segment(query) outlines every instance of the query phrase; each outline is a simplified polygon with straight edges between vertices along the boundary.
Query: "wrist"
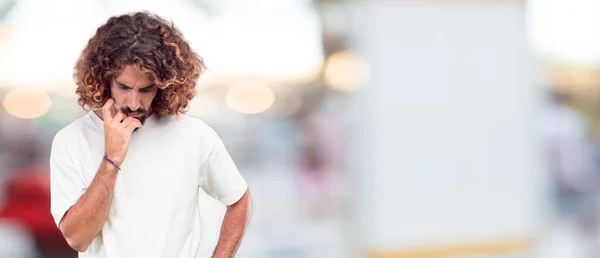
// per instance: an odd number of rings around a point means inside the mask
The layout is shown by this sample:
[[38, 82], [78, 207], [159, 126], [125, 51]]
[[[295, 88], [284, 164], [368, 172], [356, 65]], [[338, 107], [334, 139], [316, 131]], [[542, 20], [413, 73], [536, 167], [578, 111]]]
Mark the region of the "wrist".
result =
[[109, 166], [113, 166], [115, 169], [120, 170], [121, 170], [121, 166], [122, 162], [121, 160], [115, 158], [111, 158], [110, 156], [105, 154], [103, 157], [103, 160], [108, 163]]
[[120, 165], [122, 164], [123, 160], [120, 155], [116, 154], [108, 153], [108, 152], [104, 154], [105, 156], [106, 157], [117, 164]]

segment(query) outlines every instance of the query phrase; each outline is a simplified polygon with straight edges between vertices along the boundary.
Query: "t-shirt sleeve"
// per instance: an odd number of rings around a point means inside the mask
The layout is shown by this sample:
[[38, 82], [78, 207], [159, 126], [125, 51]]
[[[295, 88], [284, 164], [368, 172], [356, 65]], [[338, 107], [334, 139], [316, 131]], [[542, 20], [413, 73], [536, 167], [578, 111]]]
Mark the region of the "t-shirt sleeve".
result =
[[51, 201], [51, 213], [57, 226], [59, 225], [63, 217], [67, 211], [81, 196], [87, 188], [81, 172], [77, 170], [68, 151], [67, 145], [63, 134], [59, 131], [53, 140], [50, 157], [50, 179]]
[[247, 183], [238, 170], [222, 141], [214, 131], [215, 130], [209, 129], [208, 137], [207, 141], [210, 147], [203, 173], [204, 175], [199, 178], [201, 178], [200, 185], [205, 192], [225, 205], [229, 206], [235, 203], [243, 196], [247, 189]]

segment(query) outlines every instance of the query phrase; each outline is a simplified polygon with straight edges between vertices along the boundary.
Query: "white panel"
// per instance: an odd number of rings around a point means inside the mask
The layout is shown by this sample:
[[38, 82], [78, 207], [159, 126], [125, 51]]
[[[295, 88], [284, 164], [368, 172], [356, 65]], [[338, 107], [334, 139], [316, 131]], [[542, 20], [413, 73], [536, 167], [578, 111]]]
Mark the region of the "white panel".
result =
[[523, 7], [509, 4], [439, 3], [411, 1], [373, 1], [356, 4], [353, 9], [354, 48], [372, 65], [372, 81], [361, 94], [359, 102], [368, 110], [365, 117], [366, 133], [356, 143], [365, 145], [356, 156], [363, 157], [362, 167], [357, 171], [359, 220], [363, 240], [371, 247], [379, 249], [396, 249], [419, 245], [443, 244], [531, 234], [539, 223], [541, 183], [541, 170], [534, 129], [540, 88], [533, 83], [533, 63], [530, 58], [526, 40]]

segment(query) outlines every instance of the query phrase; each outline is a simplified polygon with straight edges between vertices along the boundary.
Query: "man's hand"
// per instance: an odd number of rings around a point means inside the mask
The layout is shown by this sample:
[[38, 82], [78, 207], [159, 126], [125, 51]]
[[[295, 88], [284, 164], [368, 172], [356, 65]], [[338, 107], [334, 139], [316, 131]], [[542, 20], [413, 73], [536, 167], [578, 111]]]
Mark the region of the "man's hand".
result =
[[142, 126], [140, 121], [137, 119], [132, 117], [128, 117], [119, 110], [113, 118], [110, 110], [113, 108], [114, 103], [114, 99], [109, 99], [102, 108], [102, 111], [104, 123], [105, 145], [105, 151], [108, 158], [119, 165], [124, 161], [127, 154], [133, 130]]

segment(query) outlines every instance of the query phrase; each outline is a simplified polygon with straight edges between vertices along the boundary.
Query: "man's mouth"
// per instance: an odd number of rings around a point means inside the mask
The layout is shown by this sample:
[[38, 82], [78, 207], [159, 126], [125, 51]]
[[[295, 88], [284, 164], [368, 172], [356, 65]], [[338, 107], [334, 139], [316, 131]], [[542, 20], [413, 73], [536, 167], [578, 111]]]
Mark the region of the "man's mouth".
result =
[[146, 113], [131, 113], [127, 114], [128, 116], [136, 119], [139, 120], [142, 125], [144, 124], [147, 117], [146, 118]]

